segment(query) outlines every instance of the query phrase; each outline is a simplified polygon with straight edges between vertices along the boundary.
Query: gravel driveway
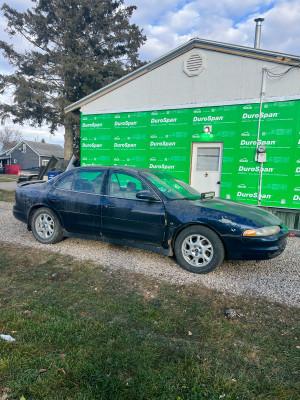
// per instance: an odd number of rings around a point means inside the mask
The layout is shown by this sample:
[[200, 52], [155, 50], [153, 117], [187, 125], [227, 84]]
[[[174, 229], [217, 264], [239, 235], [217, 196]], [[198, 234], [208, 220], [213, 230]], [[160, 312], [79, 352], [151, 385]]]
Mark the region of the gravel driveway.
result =
[[3, 190], [14, 191], [17, 187], [17, 182], [15, 181], [12, 181], [8, 182], [0, 182], [0, 189]]
[[67, 254], [81, 260], [91, 260], [115, 270], [119, 268], [126, 269], [182, 285], [191, 284], [204, 285], [209, 288], [213, 288], [223, 292], [267, 297], [268, 299], [293, 306], [300, 307], [300, 278], [299, 274], [300, 256], [300, 237], [289, 238], [287, 248], [282, 255], [272, 260], [262, 261], [226, 261], [215, 271], [207, 275], [199, 275], [190, 273], [179, 267], [173, 259], [152, 252], [100, 242], [69, 238], [54, 245], [44, 245], [37, 242], [31, 232], [27, 232], [26, 225], [14, 219], [12, 212], [13, 203], [0, 202], [0, 240], [6, 242], [25, 245], [44, 250], [48, 250], [63, 254]]

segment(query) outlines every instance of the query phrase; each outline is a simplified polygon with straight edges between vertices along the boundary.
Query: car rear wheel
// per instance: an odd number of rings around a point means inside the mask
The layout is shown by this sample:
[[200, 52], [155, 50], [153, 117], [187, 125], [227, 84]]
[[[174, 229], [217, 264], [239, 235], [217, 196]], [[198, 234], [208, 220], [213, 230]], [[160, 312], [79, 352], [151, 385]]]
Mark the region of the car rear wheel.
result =
[[218, 235], [210, 229], [204, 226], [195, 225], [185, 229], [181, 232], [176, 239], [174, 249], [177, 260], [180, 266], [189, 271], [195, 273], [204, 274], [212, 271], [218, 267], [223, 262], [225, 254], [224, 246]]
[[59, 220], [57, 216], [49, 209], [45, 207], [43, 207], [36, 210], [33, 215], [31, 224], [32, 230], [34, 236], [40, 243], [47, 244], [51, 244], [56, 243], [62, 240], [63, 236], [62, 228]]

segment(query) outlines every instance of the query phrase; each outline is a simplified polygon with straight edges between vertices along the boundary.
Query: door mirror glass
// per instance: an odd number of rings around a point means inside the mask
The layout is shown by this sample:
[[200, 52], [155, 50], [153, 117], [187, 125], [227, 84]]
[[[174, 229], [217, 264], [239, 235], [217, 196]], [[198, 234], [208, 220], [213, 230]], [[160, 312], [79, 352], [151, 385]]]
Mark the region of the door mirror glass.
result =
[[136, 193], [136, 198], [144, 200], [155, 201], [160, 201], [159, 197], [153, 193], [149, 191], [145, 190], [142, 190]]

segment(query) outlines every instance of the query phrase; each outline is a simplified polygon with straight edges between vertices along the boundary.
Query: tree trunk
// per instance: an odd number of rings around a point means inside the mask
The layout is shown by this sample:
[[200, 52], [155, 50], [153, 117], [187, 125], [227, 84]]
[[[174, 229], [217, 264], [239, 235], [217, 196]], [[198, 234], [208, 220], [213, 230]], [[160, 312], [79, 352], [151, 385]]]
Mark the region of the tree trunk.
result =
[[64, 144], [64, 159], [66, 160], [70, 160], [70, 159], [73, 154], [73, 131], [72, 126], [69, 115], [66, 115], [65, 118], [65, 125]]

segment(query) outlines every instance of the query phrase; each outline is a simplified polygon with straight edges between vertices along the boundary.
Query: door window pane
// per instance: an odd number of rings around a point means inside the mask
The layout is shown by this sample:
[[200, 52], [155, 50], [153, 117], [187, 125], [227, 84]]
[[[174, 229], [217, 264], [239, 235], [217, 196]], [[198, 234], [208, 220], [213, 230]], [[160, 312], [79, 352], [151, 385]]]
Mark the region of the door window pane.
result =
[[212, 147], [214, 148], [204, 147], [202, 148], [198, 148], [197, 151], [197, 164], [196, 169], [200, 171], [217, 171], [219, 170], [219, 166], [220, 148]]
[[122, 173], [113, 173], [110, 178], [109, 193], [110, 196], [125, 198], [136, 199], [136, 193], [141, 190], [149, 190], [147, 186], [142, 182], [138, 179], [130, 175]]
[[67, 190], [71, 190], [72, 186], [72, 184], [74, 176], [74, 172], [68, 174], [67, 175], [60, 179], [56, 185], [57, 188]]
[[73, 190], [76, 191], [84, 192], [89, 193], [95, 193], [100, 194], [103, 180], [104, 176], [104, 171], [100, 170], [96, 170], [91, 171], [85, 170], [80, 170], [82, 171], [77, 171], [73, 184]]

